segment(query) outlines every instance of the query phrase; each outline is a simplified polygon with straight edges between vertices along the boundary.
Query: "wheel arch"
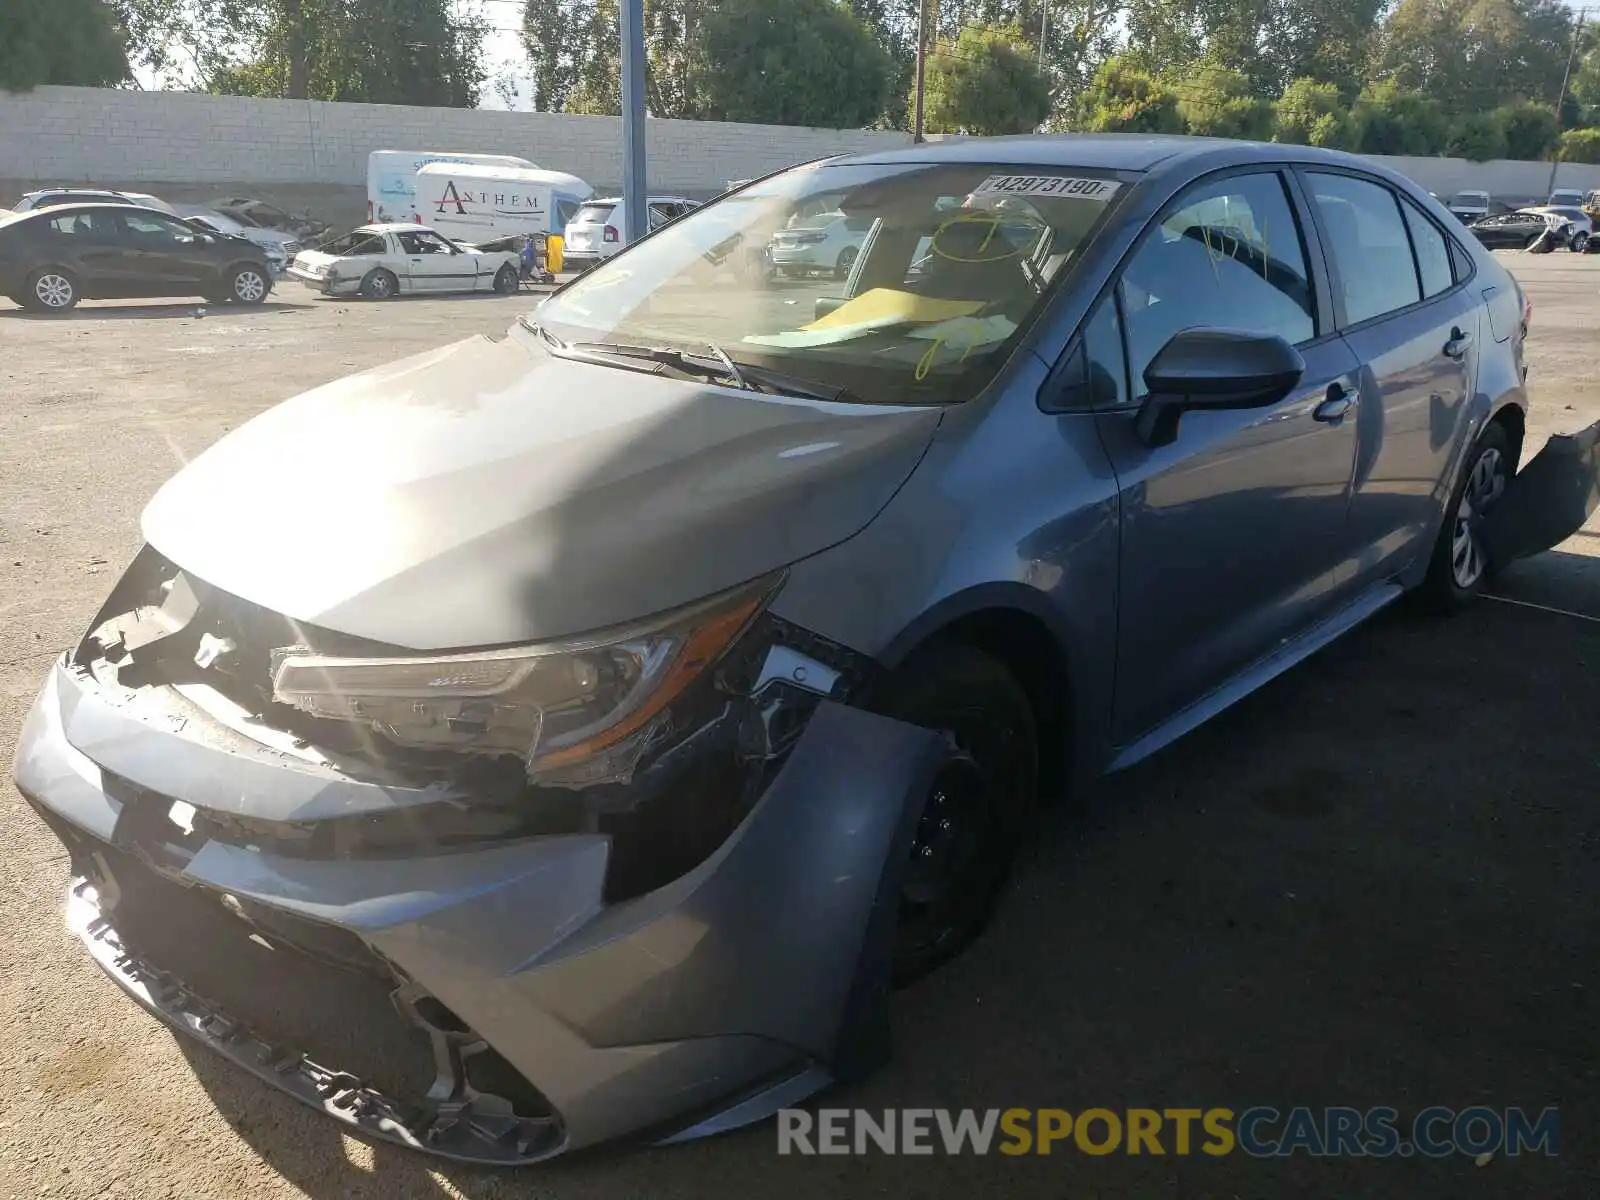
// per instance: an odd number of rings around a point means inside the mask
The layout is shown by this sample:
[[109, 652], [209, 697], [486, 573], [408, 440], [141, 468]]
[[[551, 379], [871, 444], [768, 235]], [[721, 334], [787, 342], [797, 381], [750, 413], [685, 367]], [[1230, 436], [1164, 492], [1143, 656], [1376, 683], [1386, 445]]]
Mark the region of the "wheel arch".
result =
[[1082, 733], [1087, 728], [1078, 711], [1080, 696], [1074, 685], [1072, 637], [1044, 594], [1016, 581], [980, 584], [948, 596], [923, 612], [892, 638], [877, 658], [891, 677], [912, 655], [942, 641], [958, 641], [989, 654], [1008, 669], [1027, 693], [1036, 721], [1042, 798], [1060, 796], [1071, 784], [1082, 761]]
[[1505, 429], [1510, 445], [1513, 469], [1520, 463], [1526, 432], [1526, 401], [1519, 393], [1500, 399], [1489, 417], [1490, 423], [1499, 424]]

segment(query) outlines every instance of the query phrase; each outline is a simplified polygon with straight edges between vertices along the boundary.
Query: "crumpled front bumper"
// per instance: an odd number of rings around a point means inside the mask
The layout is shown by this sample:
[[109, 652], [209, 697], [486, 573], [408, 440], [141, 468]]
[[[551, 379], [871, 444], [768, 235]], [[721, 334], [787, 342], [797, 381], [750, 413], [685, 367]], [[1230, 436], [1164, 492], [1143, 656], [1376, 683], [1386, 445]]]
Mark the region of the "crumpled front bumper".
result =
[[[247, 810], [259, 772], [239, 770], [235, 755], [187, 732], [128, 716], [66, 662], [56, 663], [24, 727], [14, 774], [19, 788], [71, 850], [75, 875], [67, 901], [69, 922], [102, 967], [147, 1008], [275, 1086], [370, 1135], [471, 1162], [517, 1163], [629, 1135], [676, 1141], [757, 1120], [835, 1080], [866, 1072], [886, 1058], [889, 951], [901, 874], [921, 805], [945, 752], [937, 734], [834, 703], [823, 702], [769, 788], [731, 837], [697, 869], [655, 892], [615, 904], [602, 900], [610, 843], [601, 835], [552, 836], [413, 858], [301, 860], [216, 841], [181, 846], [183, 831], [159, 832], [174, 801], [212, 809]], [[430, 1040], [437, 1076], [423, 1095], [389, 1096], [337, 1062], [315, 1061], [286, 1037], [263, 1033], [252, 1014], [227, 1010], [147, 958], [118, 922], [128, 875], [146, 873], [181, 906], [204, 902], [207, 922], [239, 913], [238, 932], [251, 938], [246, 909], [272, 914], [273, 925], [346, 940], [395, 976], [381, 985], [403, 1013], [441, 1005], [450, 1016], [417, 1023]], [[547, 1105], [547, 1111], [516, 1114], [471, 1078], [471, 1059], [486, 1047], [510, 1065]], [[319, 810], [369, 806], [374, 784], [326, 774], [313, 789]], [[344, 973], [289, 949], [299, 971]]]

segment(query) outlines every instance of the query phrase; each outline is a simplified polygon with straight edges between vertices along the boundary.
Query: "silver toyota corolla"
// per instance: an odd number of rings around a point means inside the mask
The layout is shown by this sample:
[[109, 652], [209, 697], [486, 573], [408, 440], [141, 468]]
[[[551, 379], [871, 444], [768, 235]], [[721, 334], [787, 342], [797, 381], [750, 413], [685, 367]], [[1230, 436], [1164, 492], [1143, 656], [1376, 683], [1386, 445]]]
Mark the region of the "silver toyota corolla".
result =
[[[1551, 545], [1593, 510], [1596, 429], [1557, 440], [1521, 472], [1527, 303], [1515, 281], [1425, 191], [1371, 163], [1316, 149], [1180, 139], [1067, 137], [978, 140], [814, 163], [761, 180], [665, 228], [551, 298], [498, 341], [475, 338], [331, 384], [280, 405], [223, 439], [162, 488], [143, 515], [143, 548], [78, 645], [53, 666], [20, 740], [17, 785], [71, 853], [67, 916], [90, 953], [139, 1002], [264, 1080], [361, 1131], [462, 1160], [522, 1163], [625, 1135], [672, 1141], [737, 1126], [881, 1064], [888, 1053], [887, 994], [958, 952], [990, 915], [1035, 801], [1147, 756], [1409, 591], [1447, 609], [1469, 601], [1498, 562]], [[743, 266], [795, 213], [841, 212], [863, 235], [844, 275], [771, 290]]]

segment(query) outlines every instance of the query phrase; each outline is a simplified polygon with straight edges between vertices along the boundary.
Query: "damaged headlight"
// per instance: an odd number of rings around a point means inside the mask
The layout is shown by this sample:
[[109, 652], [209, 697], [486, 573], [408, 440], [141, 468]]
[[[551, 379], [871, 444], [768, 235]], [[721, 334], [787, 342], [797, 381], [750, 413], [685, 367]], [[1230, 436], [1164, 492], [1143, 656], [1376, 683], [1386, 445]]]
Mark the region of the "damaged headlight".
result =
[[358, 658], [321, 655], [300, 647], [280, 647], [270, 655], [274, 698], [321, 718], [364, 723], [399, 745], [522, 757], [532, 782], [576, 787], [629, 778], [642, 750], [668, 726], [671, 703], [725, 653], [772, 597], [775, 580], [768, 579], [637, 625], [563, 642], [455, 655]]

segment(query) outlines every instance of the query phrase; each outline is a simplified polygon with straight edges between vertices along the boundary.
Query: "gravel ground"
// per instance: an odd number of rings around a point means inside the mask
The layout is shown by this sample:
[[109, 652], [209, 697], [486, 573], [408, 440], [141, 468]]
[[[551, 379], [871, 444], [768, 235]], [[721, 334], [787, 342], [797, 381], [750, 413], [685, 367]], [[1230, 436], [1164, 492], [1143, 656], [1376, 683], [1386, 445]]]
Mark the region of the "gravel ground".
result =
[[[355, 1140], [172, 1034], [125, 999], [64, 933], [57, 911], [66, 858], [8, 785], [0, 784], [0, 1010], [13, 1016], [0, 1032], [0, 1192], [15, 1196], [350, 1197], [898, 1196], [1593, 1196], [1599, 1194], [1596, 914], [1595, 716], [1600, 715], [1600, 623], [1525, 605], [1554, 606], [1600, 618], [1600, 527], [1512, 571], [1499, 586], [1506, 597], [1442, 624], [1397, 611], [1360, 630], [1163, 755], [1099, 787], [1083, 815], [1050, 812], [993, 929], [968, 955], [896, 1002], [897, 1061], [829, 1105], [1107, 1108], [1390, 1104], [1409, 1115], [1428, 1105], [1562, 1106], [1560, 1157], [1491, 1161], [1103, 1157], [779, 1159], [772, 1125], [675, 1150], [611, 1149], [512, 1174], [457, 1169]], [[0, 763], [51, 656], [77, 636], [136, 545], [138, 510], [178, 464], [265, 406], [321, 382], [468, 334], [501, 332], [527, 299], [428, 299], [367, 306], [316, 300], [292, 287], [262, 310], [196, 312], [194, 304], [90, 305], [65, 321], [0, 310]], [[1531, 454], [1549, 433], [1599, 418], [1600, 258], [1510, 256], [1534, 299]]]

